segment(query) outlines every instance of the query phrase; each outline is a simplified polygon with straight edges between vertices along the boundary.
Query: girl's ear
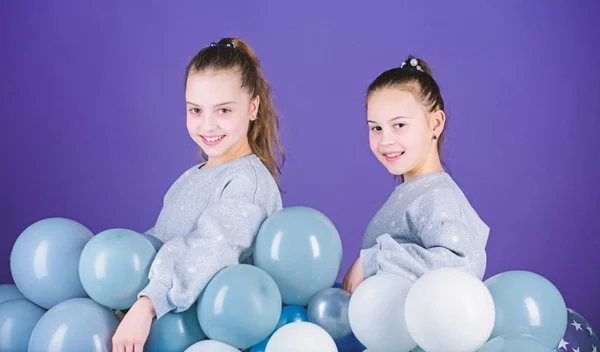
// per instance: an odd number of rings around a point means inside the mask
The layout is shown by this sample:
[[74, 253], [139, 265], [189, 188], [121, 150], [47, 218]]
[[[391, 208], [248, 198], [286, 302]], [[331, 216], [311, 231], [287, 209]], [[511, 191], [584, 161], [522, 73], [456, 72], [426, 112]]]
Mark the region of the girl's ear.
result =
[[430, 122], [430, 127], [433, 132], [433, 136], [435, 137], [439, 137], [442, 133], [444, 129], [445, 126], [446, 116], [443, 110], [437, 110], [431, 113]]
[[260, 102], [260, 98], [259, 95], [256, 95], [250, 102], [250, 120], [254, 121], [257, 117]]

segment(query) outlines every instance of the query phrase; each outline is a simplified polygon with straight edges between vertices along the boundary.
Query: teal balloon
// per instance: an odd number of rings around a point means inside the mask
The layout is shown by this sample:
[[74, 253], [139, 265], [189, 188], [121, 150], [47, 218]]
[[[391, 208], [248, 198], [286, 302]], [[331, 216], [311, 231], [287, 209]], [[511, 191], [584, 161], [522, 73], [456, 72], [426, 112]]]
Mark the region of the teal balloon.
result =
[[485, 343], [477, 352], [513, 352], [517, 351], [532, 352], [552, 352], [555, 350], [549, 347], [536, 338], [525, 335], [509, 335], [505, 336], [500, 336], [492, 339]]
[[34, 223], [25, 229], [18, 237], [12, 249], [10, 260], [10, 265], [12, 277], [19, 290], [27, 299], [44, 308], [48, 309], [59, 303], [68, 299], [87, 296], [79, 278], [78, 265], [81, 253], [88, 241], [93, 237], [93, 233], [83, 225], [75, 221], [63, 218], [48, 218]]
[[25, 297], [18, 289], [15, 284], [1, 284], [0, 287], [0, 303], [11, 300], [16, 299], [25, 298]]
[[254, 266], [245, 264], [239, 264], [224, 268], [213, 277], [200, 296], [198, 303], [198, 316], [201, 328], [208, 338], [220, 341], [240, 349], [249, 348], [267, 337], [275, 328], [280, 317], [282, 304], [280, 292], [274, 280], [263, 270]]
[[558, 289], [548, 280], [542, 276], [532, 272], [516, 270], [498, 274], [484, 281], [494, 299], [495, 311], [495, 324], [490, 339], [504, 335], [528, 335], [536, 338], [550, 348], [556, 347], [565, 333], [567, 325], [567, 308], [564, 300]]
[[334, 285], [340, 270], [342, 259], [342, 244], [338, 231], [332, 222], [322, 213], [314, 209], [306, 207], [289, 207], [273, 214], [264, 221], [257, 235], [254, 256], [255, 265], [266, 271], [276, 282], [281, 293], [283, 302], [288, 305], [307, 306], [311, 298], [317, 293]]
[[155, 352], [183, 351], [197, 342], [205, 339], [206, 337], [200, 327], [197, 312], [197, 307], [195, 303], [186, 311], [179, 313], [170, 312], [158, 319], [153, 320], [148, 338], [144, 347], [144, 351]]
[[137, 300], [137, 295], [149, 282], [148, 273], [156, 252], [153, 246], [145, 237], [138, 233], [127, 229], [111, 229], [102, 232], [93, 237], [84, 248], [79, 263], [79, 275], [84, 288], [88, 295], [97, 302], [111, 309], [129, 309]]
[[46, 351], [59, 352], [82, 351], [109, 352], [112, 348], [112, 338], [119, 324], [118, 320], [114, 313], [109, 309], [88, 298], [76, 298], [59, 303], [44, 314], [32, 332], [28, 349], [30, 351]]
[[17, 351], [27, 351], [31, 334], [41, 317], [45, 314], [46, 310], [25, 299], [14, 299], [0, 304], [0, 352]]

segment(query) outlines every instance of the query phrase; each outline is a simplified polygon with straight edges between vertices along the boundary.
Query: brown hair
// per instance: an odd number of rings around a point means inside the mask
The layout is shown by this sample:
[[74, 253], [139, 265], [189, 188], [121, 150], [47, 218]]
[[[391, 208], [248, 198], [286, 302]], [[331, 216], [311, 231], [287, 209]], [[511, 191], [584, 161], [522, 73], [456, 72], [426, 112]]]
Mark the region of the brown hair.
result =
[[[444, 102], [438, 85], [434, 79], [430, 68], [425, 61], [415, 58], [411, 55], [399, 67], [388, 70], [379, 75], [369, 86], [367, 92], [367, 102], [370, 95], [376, 91], [384, 88], [397, 87], [399, 86], [412, 91], [416, 98], [431, 112], [439, 110], [444, 110]], [[437, 137], [437, 146], [438, 154], [440, 153], [442, 144], [444, 139], [444, 131]]]
[[260, 63], [249, 45], [239, 38], [223, 38], [219, 42], [214, 43], [198, 52], [192, 59], [186, 69], [186, 83], [190, 73], [206, 70], [223, 70], [232, 69], [240, 71], [242, 86], [249, 93], [252, 98], [259, 96], [260, 101], [256, 119], [251, 121], [247, 135], [251, 150], [262, 161], [276, 181], [285, 160], [285, 155], [279, 141], [279, 121], [272, 100], [270, 88], [262, 73]]

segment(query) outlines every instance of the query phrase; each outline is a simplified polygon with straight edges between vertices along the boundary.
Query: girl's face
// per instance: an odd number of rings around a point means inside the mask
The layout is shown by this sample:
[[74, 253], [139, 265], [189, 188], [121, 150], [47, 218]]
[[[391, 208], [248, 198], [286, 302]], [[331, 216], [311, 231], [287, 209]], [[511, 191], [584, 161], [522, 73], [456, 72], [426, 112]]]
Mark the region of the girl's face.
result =
[[239, 70], [205, 70], [200, 72], [192, 72], [188, 77], [186, 87], [187, 128], [191, 137], [200, 147], [208, 157], [207, 163], [212, 166], [226, 162], [247, 154], [251, 152], [247, 137], [250, 122], [256, 119], [259, 103], [258, 96], [252, 99], [242, 86]]
[[437, 151], [437, 142], [432, 138], [441, 134], [445, 119], [443, 111], [430, 112], [418, 101], [410, 90], [398, 87], [382, 88], [372, 93], [368, 100], [367, 115], [368, 119], [370, 148], [381, 163], [394, 175], [404, 175], [405, 181], [411, 178], [430, 171], [436, 171], [441, 168]]

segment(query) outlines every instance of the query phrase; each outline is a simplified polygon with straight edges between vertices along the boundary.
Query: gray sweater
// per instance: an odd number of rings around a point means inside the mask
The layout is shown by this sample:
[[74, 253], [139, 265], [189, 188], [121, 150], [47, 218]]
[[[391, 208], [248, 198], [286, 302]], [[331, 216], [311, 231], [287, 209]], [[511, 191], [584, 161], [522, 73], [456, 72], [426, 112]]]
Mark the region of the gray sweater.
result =
[[435, 172], [419, 176], [397, 186], [383, 206], [378, 211], [368, 226], [362, 242], [360, 255], [362, 267], [366, 278], [381, 272], [396, 273], [410, 279], [415, 280], [429, 271], [444, 267], [451, 267], [467, 271], [481, 279], [485, 273], [486, 263], [486, 254], [485, 249], [490, 229], [478, 216], [459, 187], [446, 172]]
[[179, 312], [187, 310], [198, 298], [200, 294], [212, 277], [224, 267], [251, 260], [254, 239], [263, 221], [273, 213], [282, 209], [282, 201], [277, 184], [267, 169], [257, 156], [251, 154], [214, 167], [203, 168], [204, 163], [191, 168], [178, 178], [165, 195], [162, 209], [154, 227], [146, 232], [160, 239], [165, 243], [157, 254], [151, 266], [149, 274], [150, 283], [137, 296], [148, 296], [152, 300], [158, 319], [170, 311]]

